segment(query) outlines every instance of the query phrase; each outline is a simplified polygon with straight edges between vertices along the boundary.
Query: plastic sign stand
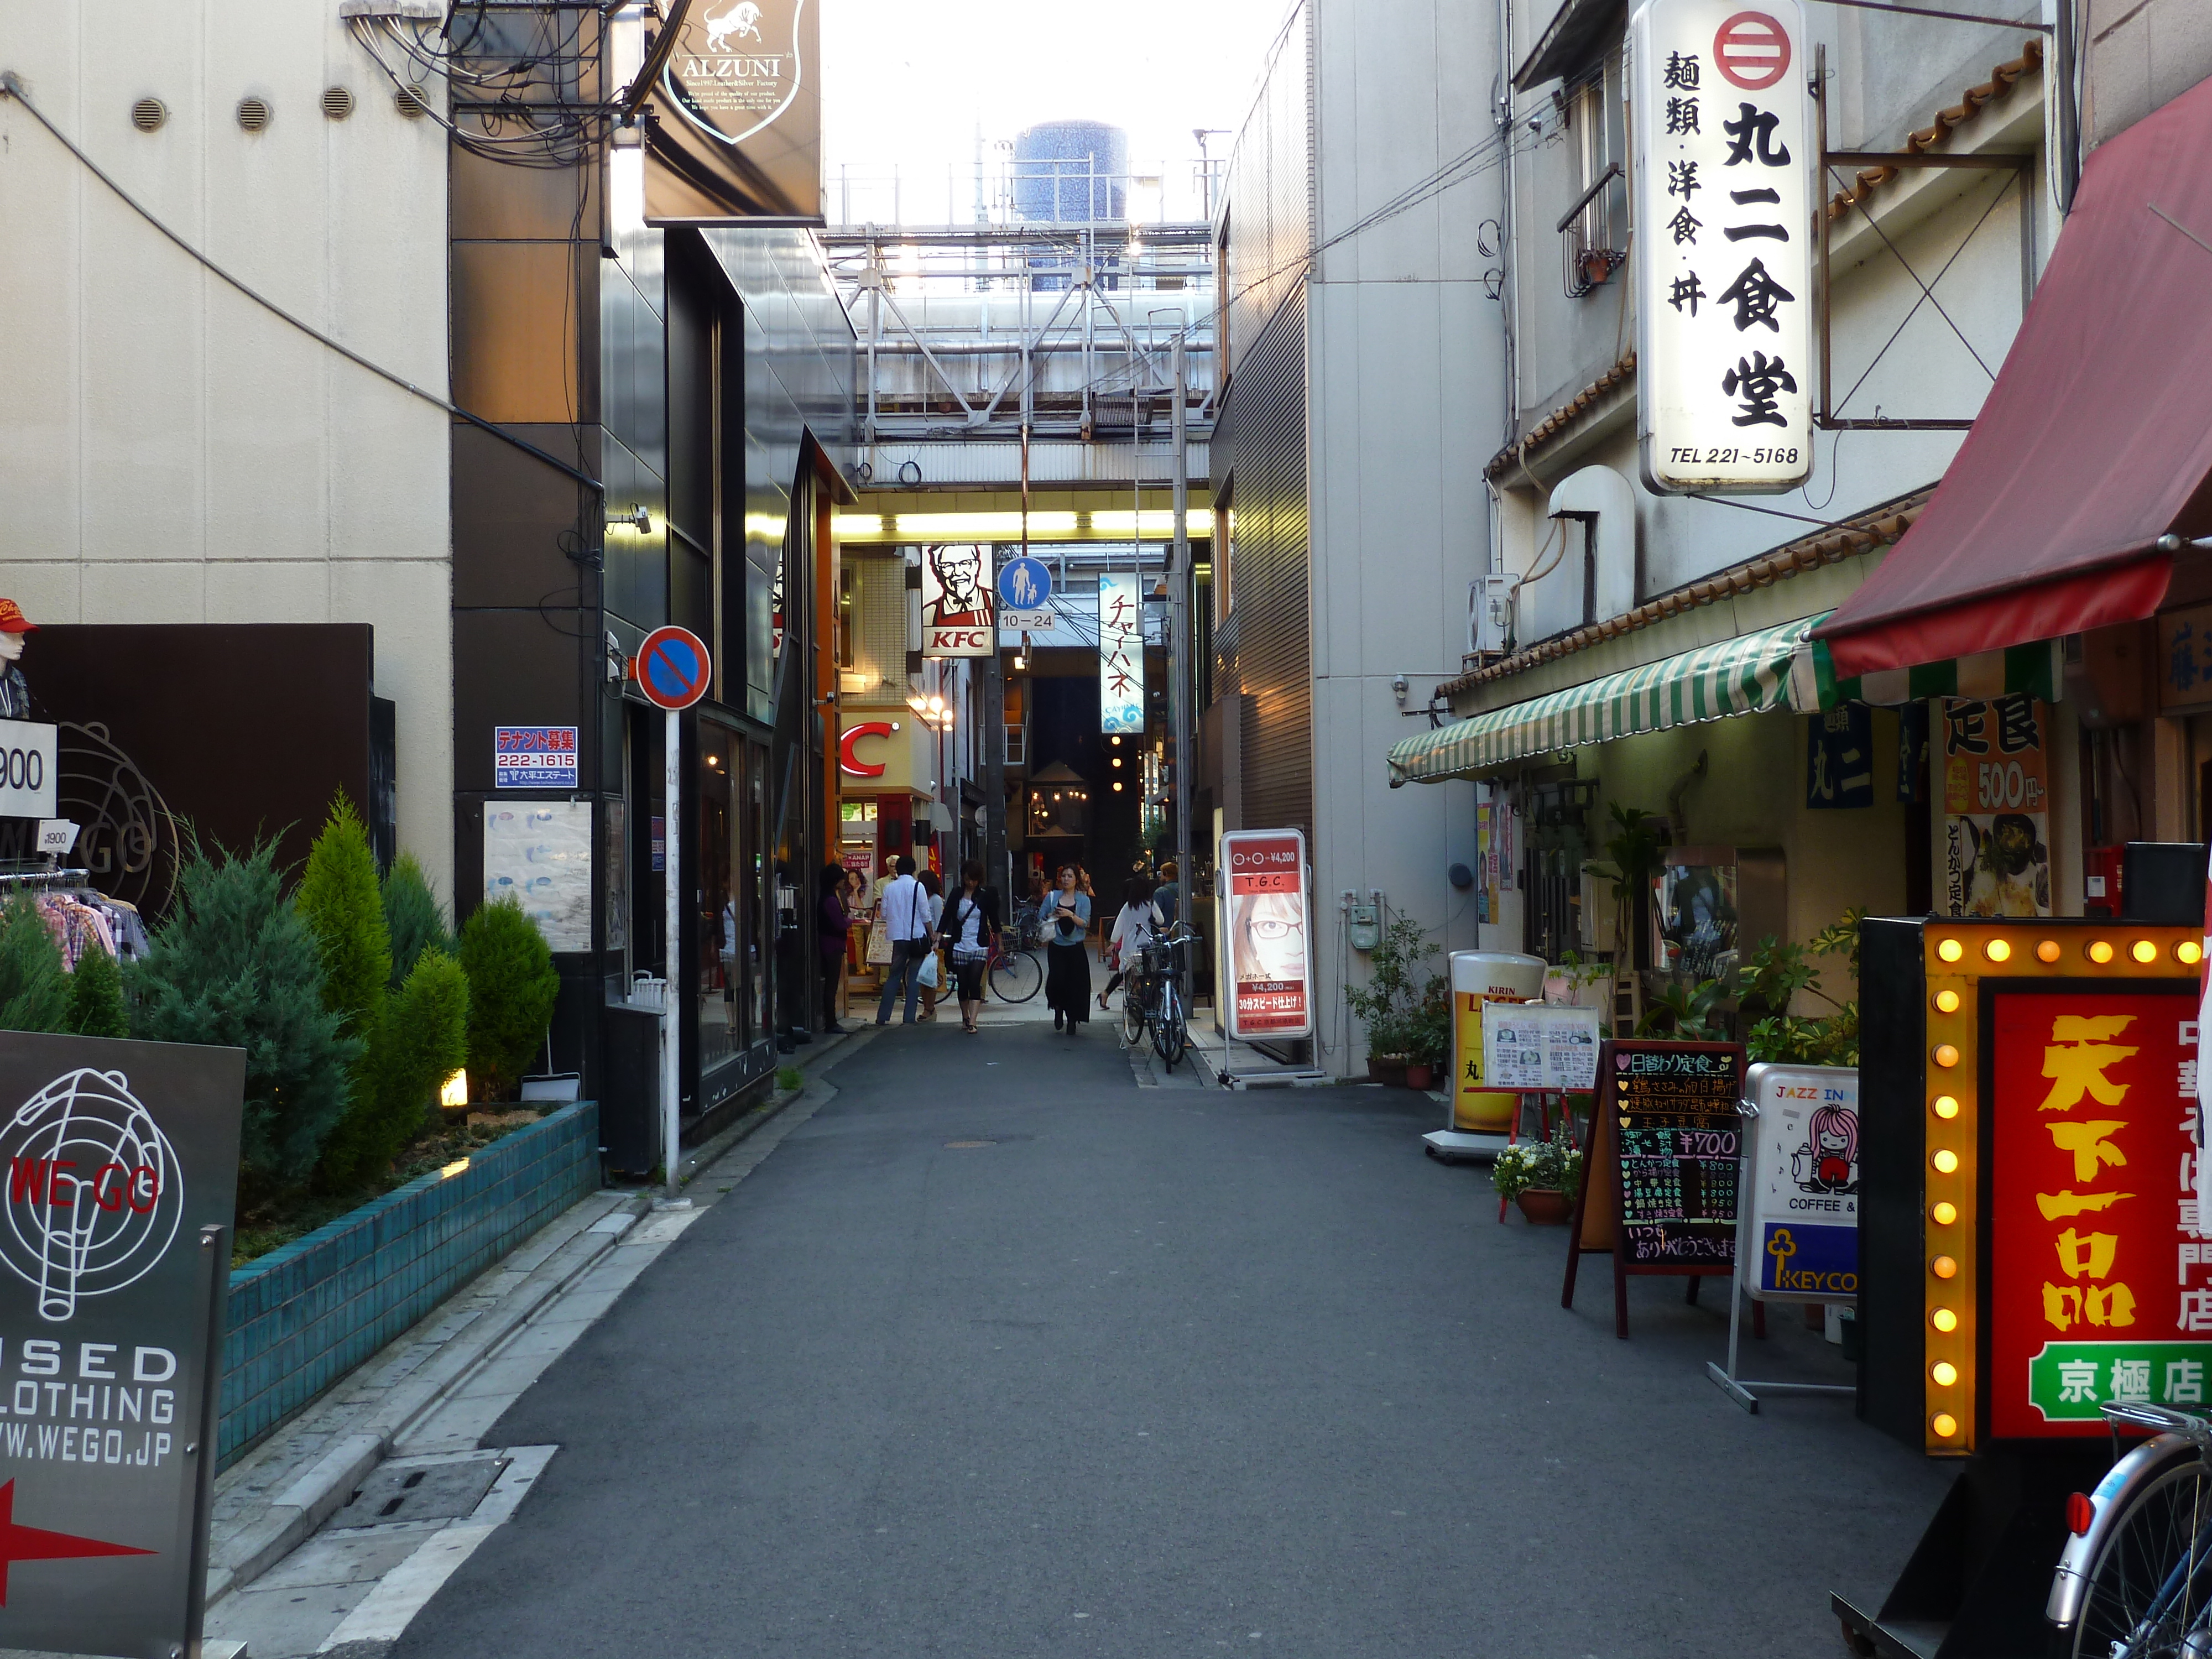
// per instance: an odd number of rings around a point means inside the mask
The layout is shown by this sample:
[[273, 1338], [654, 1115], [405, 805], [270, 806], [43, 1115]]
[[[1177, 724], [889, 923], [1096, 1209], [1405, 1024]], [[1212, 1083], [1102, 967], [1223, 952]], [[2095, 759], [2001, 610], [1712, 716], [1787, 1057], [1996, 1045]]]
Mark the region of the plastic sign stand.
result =
[[1445, 1126], [1422, 1136], [1428, 1155], [1440, 1158], [1495, 1157], [1510, 1141], [1520, 1097], [1483, 1088], [1483, 1006], [1492, 1001], [1525, 1002], [1540, 999], [1547, 965], [1538, 957], [1512, 953], [1461, 951], [1449, 956], [1452, 1005], [1451, 1098]]
[[1738, 1376], [1740, 1328], [1744, 1301], [1857, 1305], [1858, 1073], [1856, 1069], [1760, 1063], [1747, 1069], [1739, 1113], [1744, 1121], [1744, 1189], [1740, 1199], [1735, 1295], [1732, 1295], [1727, 1364], [1708, 1363], [1708, 1376], [1739, 1406], [1755, 1415], [1759, 1407], [1755, 1392], [1857, 1395], [1856, 1385], [1748, 1381]]

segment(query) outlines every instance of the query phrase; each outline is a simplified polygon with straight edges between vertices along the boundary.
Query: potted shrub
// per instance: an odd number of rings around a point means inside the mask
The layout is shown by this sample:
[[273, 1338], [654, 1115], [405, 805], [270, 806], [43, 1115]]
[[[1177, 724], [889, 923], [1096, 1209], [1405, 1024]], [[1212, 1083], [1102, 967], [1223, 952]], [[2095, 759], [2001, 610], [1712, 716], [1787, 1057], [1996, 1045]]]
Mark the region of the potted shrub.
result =
[[1427, 994], [1407, 1024], [1406, 1041], [1409, 1060], [1405, 1079], [1407, 1086], [1423, 1090], [1432, 1088], [1449, 1069], [1451, 1040], [1451, 1007], [1448, 991], [1440, 978], [1431, 981]]
[[[1422, 965], [1434, 955], [1424, 930], [1414, 921], [1402, 916], [1390, 922], [1370, 957], [1370, 976], [1366, 985], [1349, 987], [1345, 993], [1347, 1007], [1362, 1023], [1368, 1042], [1370, 1080], [1403, 1086], [1408, 1068], [1421, 1060], [1416, 1046], [1424, 1042], [1424, 1011], [1433, 1003], [1449, 1010], [1449, 981], [1443, 974], [1422, 974]], [[1431, 1048], [1429, 1063], [1432, 1067], [1441, 1058]], [[1446, 1048], [1449, 1043], [1448, 1011], [1444, 1027]]]
[[1513, 1199], [1528, 1222], [1534, 1224], [1555, 1224], [1566, 1221], [1572, 1209], [1572, 1194], [1580, 1185], [1583, 1155], [1572, 1143], [1571, 1127], [1563, 1120], [1548, 1140], [1517, 1143], [1501, 1150], [1492, 1169], [1492, 1187], [1504, 1197]]

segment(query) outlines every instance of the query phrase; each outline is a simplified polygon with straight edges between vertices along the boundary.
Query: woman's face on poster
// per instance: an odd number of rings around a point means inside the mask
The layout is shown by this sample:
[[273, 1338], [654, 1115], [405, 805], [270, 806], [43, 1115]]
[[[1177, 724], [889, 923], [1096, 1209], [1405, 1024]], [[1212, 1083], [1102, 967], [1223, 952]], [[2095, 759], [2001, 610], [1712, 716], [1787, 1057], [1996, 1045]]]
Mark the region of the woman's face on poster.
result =
[[1248, 976], [1273, 981], [1303, 981], [1308, 969], [1303, 908], [1295, 894], [1261, 894], [1246, 900], [1243, 927], [1243, 958], [1255, 971]]

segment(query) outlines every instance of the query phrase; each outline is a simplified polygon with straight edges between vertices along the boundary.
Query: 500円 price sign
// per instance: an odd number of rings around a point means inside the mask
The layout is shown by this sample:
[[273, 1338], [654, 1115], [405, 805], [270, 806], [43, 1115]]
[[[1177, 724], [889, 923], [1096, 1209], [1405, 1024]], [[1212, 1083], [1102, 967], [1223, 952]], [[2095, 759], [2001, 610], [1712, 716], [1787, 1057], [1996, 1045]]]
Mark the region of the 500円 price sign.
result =
[[243, 1050], [0, 1032], [0, 1646], [161, 1659], [198, 1650], [206, 1569], [207, 1509], [216, 1458], [214, 1431], [245, 1072]]

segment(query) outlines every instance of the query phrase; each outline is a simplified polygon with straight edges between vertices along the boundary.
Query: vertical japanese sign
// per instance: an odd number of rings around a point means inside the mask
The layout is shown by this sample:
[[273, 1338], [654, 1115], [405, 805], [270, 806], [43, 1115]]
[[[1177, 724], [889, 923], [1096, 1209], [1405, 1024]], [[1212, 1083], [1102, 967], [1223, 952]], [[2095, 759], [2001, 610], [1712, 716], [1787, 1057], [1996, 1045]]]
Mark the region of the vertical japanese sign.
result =
[[1477, 861], [1475, 896], [1478, 922], [1491, 923], [1498, 920], [1494, 877], [1492, 868], [1493, 814], [1496, 809], [1491, 802], [1484, 801], [1477, 805]]
[[1639, 241], [1637, 262], [1640, 453], [1644, 479], [1653, 491], [1782, 492], [1811, 474], [1811, 294], [1808, 62], [1801, 49], [1804, 23], [1796, 0], [1776, 0], [1747, 10], [1733, 0], [1643, 0], [1630, 23], [1635, 80], [1631, 106]]
[[1871, 711], [1865, 703], [1850, 702], [1808, 716], [1808, 732], [1806, 807], [1812, 810], [1867, 807], [1874, 804], [1874, 748]]
[[933, 657], [991, 656], [997, 649], [989, 548], [974, 544], [939, 544], [924, 549], [921, 563], [924, 655]]
[[1145, 676], [1141, 583], [1133, 573], [1102, 573], [1098, 580], [1098, 611], [1102, 732], [1141, 735], [1145, 729], [1144, 698]]
[[2006, 991], [1996, 994], [1991, 1059], [1989, 1361], [1990, 1432], [1996, 1438], [2106, 1432], [2098, 1408], [2106, 1401], [2140, 1401], [2201, 1409], [2212, 1352], [2212, 1262], [2192, 1186], [2198, 1028], [2189, 997], [2140, 993], [2045, 994]]
[[144, 1657], [198, 1651], [225, 1302], [246, 1055], [242, 1050], [12, 1033], [0, 1034], [0, 1155], [8, 1170], [0, 1246], [0, 1646]]
[[822, 219], [818, 19], [808, 0], [710, 0], [687, 11], [647, 119], [646, 216], [652, 223], [710, 223], [734, 219]]
[[1314, 1030], [1304, 836], [1298, 830], [1235, 831], [1222, 836], [1218, 865], [1227, 878], [1224, 945], [1230, 988], [1227, 1012], [1231, 1036], [1238, 1039], [1288, 1040], [1310, 1036]]
[[1942, 754], [1943, 764], [1946, 914], [1954, 916], [2050, 916], [2051, 910], [2048, 817], [2048, 707], [2023, 692], [1990, 699], [1944, 699]]

